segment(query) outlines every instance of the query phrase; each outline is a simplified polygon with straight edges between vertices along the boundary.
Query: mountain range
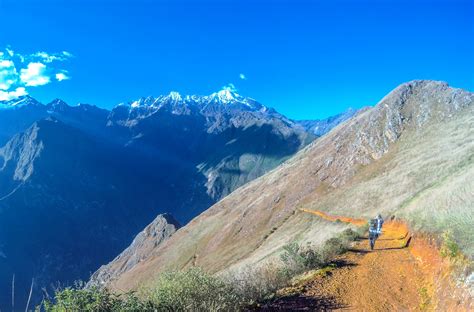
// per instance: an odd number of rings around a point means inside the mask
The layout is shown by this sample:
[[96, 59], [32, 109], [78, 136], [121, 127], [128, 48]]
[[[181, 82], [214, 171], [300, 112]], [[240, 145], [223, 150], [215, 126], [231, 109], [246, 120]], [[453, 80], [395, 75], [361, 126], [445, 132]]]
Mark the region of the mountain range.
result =
[[78, 279], [86, 280], [99, 266], [112, 260], [132, 242], [133, 237], [160, 214], [169, 214], [166, 220], [177, 219], [171, 224], [184, 224], [241, 186], [273, 169], [338, 124], [331, 118], [323, 130], [313, 131], [308, 122], [303, 123], [292, 120], [250, 98], [243, 97], [228, 90], [222, 90], [207, 96], [182, 96], [174, 91], [165, 96], [142, 98], [132, 102], [119, 104], [110, 111], [88, 104], [70, 106], [58, 98], [45, 106], [29, 96], [6, 102], [0, 102], [0, 152], [0, 306], [7, 306], [10, 301], [11, 283], [14, 274], [18, 302], [26, 300], [27, 290], [33, 278], [36, 298], [51, 292], [52, 284], [67, 285]]

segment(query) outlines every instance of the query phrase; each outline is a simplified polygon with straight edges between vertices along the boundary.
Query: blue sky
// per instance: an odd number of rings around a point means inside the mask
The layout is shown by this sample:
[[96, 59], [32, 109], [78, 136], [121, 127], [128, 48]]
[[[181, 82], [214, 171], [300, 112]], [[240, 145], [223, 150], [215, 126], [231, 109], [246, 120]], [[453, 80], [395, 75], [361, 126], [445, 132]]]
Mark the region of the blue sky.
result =
[[[174, 90], [184, 94], [209, 94], [232, 82], [242, 95], [249, 96], [295, 119], [315, 119], [335, 114], [349, 107], [372, 105], [400, 83], [414, 79], [432, 79], [448, 81], [452, 86], [474, 90], [474, 1], [379, 0], [375, 1], [259, 1], [222, 1], [98, 0], [71, 1], [47, 0], [0, 0], [0, 48], [8, 58], [7, 46], [14, 51], [14, 64], [19, 78], [17, 85], [3, 86], [3, 92], [14, 92], [19, 87], [45, 103], [57, 97], [73, 104], [80, 102], [111, 108], [116, 104], [143, 96], [164, 94]], [[42, 75], [49, 75], [49, 81], [41, 80]], [[49, 58], [37, 52], [45, 52]], [[30, 63], [37, 64], [28, 69]]]

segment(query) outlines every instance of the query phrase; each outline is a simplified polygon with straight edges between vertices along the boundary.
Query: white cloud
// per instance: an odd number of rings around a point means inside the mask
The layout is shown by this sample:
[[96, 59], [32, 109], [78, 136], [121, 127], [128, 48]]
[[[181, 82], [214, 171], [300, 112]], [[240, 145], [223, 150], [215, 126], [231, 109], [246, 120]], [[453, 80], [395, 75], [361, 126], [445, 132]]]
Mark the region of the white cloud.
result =
[[14, 65], [13, 61], [9, 60], [4, 60], [0, 59], [0, 90], [7, 90], [9, 89], [16, 83], [18, 74]]
[[66, 51], [62, 51], [61, 53], [55, 53], [51, 54], [46, 52], [40, 51], [30, 55], [30, 58], [34, 59], [39, 60], [45, 63], [51, 63], [56, 61], [60, 61], [61, 62], [73, 57], [74, 56], [70, 53]]
[[73, 57], [70, 52], [64, 51], [57, 53], [50, 53], [41, 51], [30, 54], [22, 54], [15, 52], [10, 46], [0, 49], [0, 101], [7, 99], [11, 99], [28, 94], [28, 87], [36, 87], [48, 84], [53, 81], [62, 82], [71, 78], [68, 72], [59, 64]]
[[65, 61], [73, 56], [68, 52], [64, 51], [60, 53], [51, 54], [44, 52], [37, 52], [29, 56], [33, 59], [37, 58], [36, 59], [41, 61], [45, 63], [51, 63], [57, 61]]
[[21, 69], [20, 80], [27, 86], [37, 86], [46, 85], [52, 81], [47, 73], [46, 67], [43, 63], [37, 62], [30, 62], [25, 69]]
[[56, 76], [56, 80], [61, 81], [68, 80], [71, 78], [67, 75], [67, 71], [61, 71], [63, 72], [56, 73], [55, 78]]
[[49, 55], [48, 53], [44, 52], [37, 52], [31, 56], [38, 58], [47, 63], [49, 63], [55, 60], [55, 56]]
[[72, 58], [73, 56], [74, 55], [67, 51], [62, 51], [62, 53], [63, 57], [68, 58]]
[[247, 79], [245, 75], [246, 74], [241, 73], [240, 72], [239, 77], [241, 80], [246, 80]]
[[12, 91], [4, 91], [0, 90], [0, 101], [7, 101], [18, 98], [18, 97], [23, 96], [29, 94], [25, 91], [27, 90], [23, 87], [19, 87]]

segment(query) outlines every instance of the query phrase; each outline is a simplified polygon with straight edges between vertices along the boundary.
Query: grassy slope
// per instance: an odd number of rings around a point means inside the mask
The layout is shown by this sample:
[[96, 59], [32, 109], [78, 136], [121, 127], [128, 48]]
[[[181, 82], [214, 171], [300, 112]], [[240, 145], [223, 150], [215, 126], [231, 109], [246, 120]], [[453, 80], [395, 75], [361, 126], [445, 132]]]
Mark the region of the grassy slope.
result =
[[324, 210], [336, 213], [367, 217], [373, 216], [377, 212], [387, 215], [395, 215], [406, 219], [417, 228], [433, 232], [452, 228], [467, 254], [474, 255], [474, 245], [472, 241], [474, 220], [474, 154], [474, 107], [468, 107], [441, 127], [437, 124], [432, 125], [421, 131], [414, 131], [404, 134], [390, 152], [371, 166], [361, 169], [358, 175], [349, 183], [325, 196], [312, 199], [306, 207], [311, 209]]
[[[469, 181], [472, 171], [472, 156], [474, 152], [474, 143], [472, 94], [459, 92], [442, 84], [429, 82], [405, 85], [392, 92], [377, 105], [335, 129], [328, 135], [313, 143], [284, 164], [262, 177], [240, 188], [188, 224], [155, 252], [155, 256], [125, 274], [110, 287], [121, 290], [135, 288], [154, 279], [158, 272], [171, 268], [181, 268], [195, 264], [213, 272], [224, 271], [258, 263], [274, 255], [284, 243], [296, 240], [320, 243], [345, 227], [340, 224], [331, 224], [298, 212], [298, 208], [318, 209], [332, 214], [359, 217], [370, 217], [379, 212], [408, 217], [413, 223], [432, 231], [444, 229], [457, 220], [445, 220], [446, 211], [461, 217], [466, 223], [466, 229], [458, 227], [463, 234], [472, 227], [472, 182], [463, 184], [463, 179]], [[467, 252], [472, 251], [472, 243], [466, 234], [461, 242]], [[433, 202], [445, 208], [434, 211]]]

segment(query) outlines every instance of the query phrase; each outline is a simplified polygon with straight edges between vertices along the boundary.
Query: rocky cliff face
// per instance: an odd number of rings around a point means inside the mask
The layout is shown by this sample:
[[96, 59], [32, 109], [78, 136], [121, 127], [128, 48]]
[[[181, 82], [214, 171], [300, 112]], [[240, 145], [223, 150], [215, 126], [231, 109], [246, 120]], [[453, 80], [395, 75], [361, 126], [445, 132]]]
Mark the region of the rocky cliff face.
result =
[[136, 236], [131, 245], [127, 248], [109, 264], [100, 267], [92, 276], [86, 287], [100, 287], [110, 283], [121, 275], [134, 267], [139, 263], [146, 260], [151, 256], [158, 246], [171, 237], [180, 227], [179, 223], [169, 214], [161, 214], [141, 232]]
[[17, 182], [24, 182], [32, 175], [34, 168], [34, 162], [37, 157], [39, 157], [43, 148], [43, 143], [38, 138], [39, 127], [38, 123], [34, 123], [26, 132], [17, 135], [2, 148], [0, 148], [0, 159], [2, 162], [1, 171], [5, 173], [9, 172], [13, 179], [11, 181], [13, 185]]
[[[172, 267], [184, 268], [195, 258], [197, 265], [213, 272], [239, 269], [246, 265], [257, 265], [277, 254], [282, 245], [293, 240], [319, 243], [342, 228], [299, 212], [298, 208], [312, 208], [335, 213], [367, 218], [378, 212], [395, 214], [402, 213], [408, 203], [434, 185], [439, 185], [445, 178], [472, 163], [470, 156], [474, 150], [472, 134], [474, 94], [469, 92], [449, 87], [446, 83], [431, 81], [412, 81], [398, 87], [383, 99], [374, 107], [366, 109], [302, 150], [295, 156], [274, 170], [238, 189], [199, 216], [180, 230], [154, 252], [154, 256], [139, 264], [108, 285], [112, 289], [131, 289], [151, 281], [157, 272]], [[418, 206], [430, 209], [421, 202]], [[454, 211], [459, 211], [459, 206], [453, 207]]]

